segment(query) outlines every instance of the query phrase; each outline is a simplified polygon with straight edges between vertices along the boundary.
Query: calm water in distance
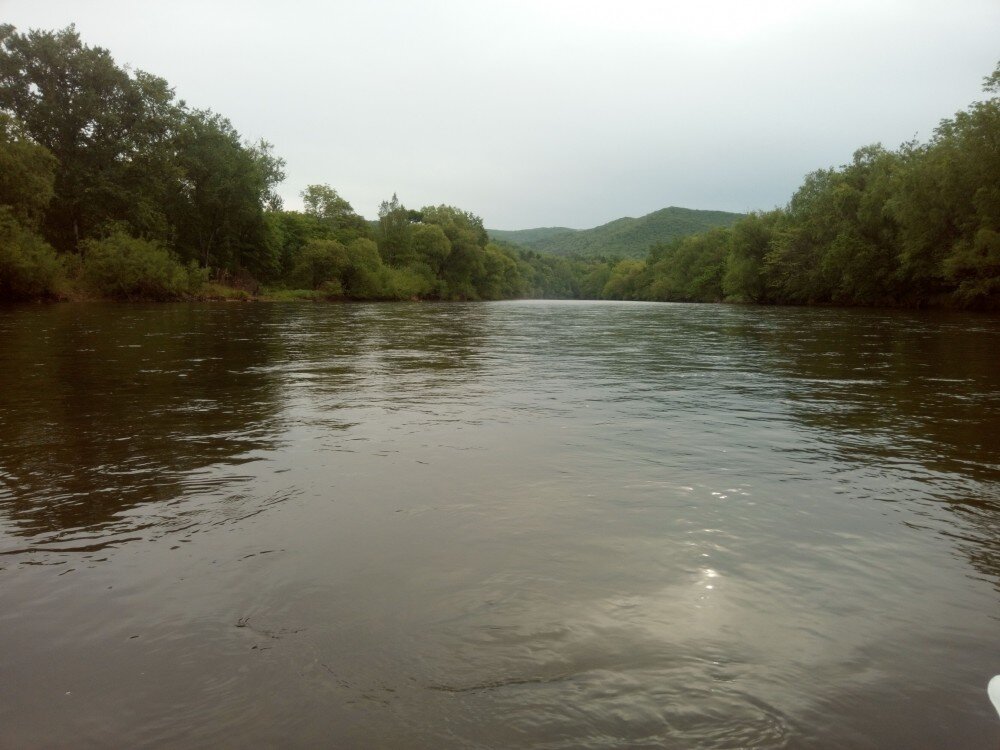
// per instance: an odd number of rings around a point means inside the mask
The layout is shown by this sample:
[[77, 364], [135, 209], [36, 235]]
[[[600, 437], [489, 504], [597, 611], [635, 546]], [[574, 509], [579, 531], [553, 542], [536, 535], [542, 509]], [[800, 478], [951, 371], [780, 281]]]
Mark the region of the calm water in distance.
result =
[[0, 747], [813, 748], [997, 748], [1000, 722], [985, 696], [986, 680], [1000, 670], [1000, 318], [982, 315], [627, 303], [518, 302], [471, 304], [56, 305], [0, 309]]

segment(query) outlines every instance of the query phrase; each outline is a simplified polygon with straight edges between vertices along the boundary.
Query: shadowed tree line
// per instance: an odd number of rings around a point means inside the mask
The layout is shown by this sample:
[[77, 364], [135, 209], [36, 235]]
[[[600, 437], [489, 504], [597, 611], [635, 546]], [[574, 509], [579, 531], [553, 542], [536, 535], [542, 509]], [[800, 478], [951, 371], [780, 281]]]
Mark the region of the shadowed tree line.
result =
[[624, 260], [612, 266], [600, 296], [604, 298], [689, 301], [736, 301], [770, 304], [882, 305], [916, 307], [927, 305], [999, 309], [1000, 301], [1000, 66], [985, 82], [986, 99], [941, 122], [928, 143], [908, 142], [893, 152], [877, 144], [858, 149], [849, 165], [811, 172], [785, 208], [749, 215], [732, 226], [652, 246], [645, 262]]
[[893, 152], [875, 144], [858, 150], [850, 164], [810, 174], [785, 208], [747, 215], [732, 226], [652, 245], [646, 260], [556, 257], [490, 239], [479, 216], [448, 205], [408, 209], [394, 196], [381, 204], [377, 222], [366, 221], [330, 185], [312, 185], [303, 190], [304, 211], [284, 211], [276, 191], [285, 166], [266, 141], [247, 142], [224, 116], [189, 107], [162, 78], [117, 65], [107, 50], [84, 44], [75, 30], [17, 32], [13, 26], [0, 24], [0, 300], [93, 295], [124, 299], [172, 299], [201, 295], [248, 295], [266, 286], [270, 296], [343, 299], [492, 299], [527, 297], [857, 305], [1000, 307], [1000, 69], [985, 81], [988, 97], [940, 124], [928, 143], [909, 142]]
[[298, 291], [298, 296], [321, 296], [352, 299], [498, 299], [524, 296], [527, 290], [514, 252], [489, 242], [481, 217], [451, 206], [430, 206], [417, 210], [406, 209], [395, 196], [380, 205], [377, 222], [369, 222], [354, 212], [350, 204], [328, 185], [310, 185], [303, 192], [304, 212], [275, 212], [271, 215], [279, 242], [280, 267], [277, 276], [281, 284]]
[[262, 285], [303, 289], [306, 296], [365, 299], [431, 298], [444, 299], [500, 298], [533, 294], [516, 251], [490, 244], [479, 216], [446, 205], [408, 211], [395, 198], [382, 204], [377, 224], [368, 222], [328, 185], [313, 185], [304, 190], [304, 212], [284, 211], [275, 189], [283, 178], [284, 163], [266, 141], [247, 142], [226, 118], [214, 112], [190, 108], [162, 78], [118, 65], [107, 50], [84, 44], [75, 30], [17, 32], [13, 26], [0, 24], [0, 299], [56, 297], [73, 288], [122, 299], [172, 299], [202, 292], [209, 280], [255, 292]]

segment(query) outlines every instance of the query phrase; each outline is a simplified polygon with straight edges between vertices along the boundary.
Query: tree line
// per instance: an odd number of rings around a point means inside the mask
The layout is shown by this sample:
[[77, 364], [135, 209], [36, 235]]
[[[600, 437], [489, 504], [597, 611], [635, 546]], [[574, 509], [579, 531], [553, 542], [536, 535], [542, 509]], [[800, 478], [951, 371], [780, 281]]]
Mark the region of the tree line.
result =
[[107, 50], [84, 44], [74, 28], [20, 33], [11, 25], [0, 25], [0, 300], [71, 296], [73, 289], [123, 299], [173, 299], [202, 294], [254, 294], [265, 285], [272, 296], [344, 299], [495, 299], [521, 297], [747, 302], [760, 304], [927, 305], [998, 309], [1000, 302], [1000, 66], [985, 82], [988, 97], [941, 123], [927, 143], [910, 142], [893, 151], [876, 144], [857, 150], [850, 164], [809, 174], [786, 207], [747, 215], [733, 225], [652, 245], [645, 260], [557, 257], [489, 238], [479, 216], [445, 204], [408, 210], [394, 195], [380, 205], [377, 222], [364, 219], [330, 185], [310, 185], [302, 192], [303, 211], [285, 211], [276, 190], [284, 177], [284, 164], [267, 141], [246, 141], [224, 115], [189, 107], [162, 78], [118, 65]]
[[747, 215], [732, 226], [653, 245], [644, 261], [628, 260], [604, 266], [608, 278], [599, 295], [604, 298], [673, 301], [733, 301], [763, 304], [813, 304], [1000, 309], [1000, 65], [983, 83], [988, 97], [940, 123], [927, 143], [911, 141], [892, 151], [876, 144], [856, 150], [850, 164], [809, 174], [784, 208]]
[[0, 300], [59, 296], [75, 285], [98, 295], [129, 299], [171, 299], [197, 294], [214, 280], [216, 289], [295, 288], [300, 296], [360, 299], [490, 299], [530, 295], [535, 292], [523, 271], [531, 266], [517, 251], [490, 243], [480, 217], [447, 205], [408, 210], [394, 197], [382, 204], [377, 222], [366, 221], [329, 185], [310, 185], [302, 194], [304, 211], [284, 211], [276, 189], [284, 177], [284, 164], [267, 141], [247, 142], [222, 114], [189, 107], [162, 78], [118, 65], [106, 49], [85, 45], [74, 28], [20, 33], [10, 24], [0, 26]]

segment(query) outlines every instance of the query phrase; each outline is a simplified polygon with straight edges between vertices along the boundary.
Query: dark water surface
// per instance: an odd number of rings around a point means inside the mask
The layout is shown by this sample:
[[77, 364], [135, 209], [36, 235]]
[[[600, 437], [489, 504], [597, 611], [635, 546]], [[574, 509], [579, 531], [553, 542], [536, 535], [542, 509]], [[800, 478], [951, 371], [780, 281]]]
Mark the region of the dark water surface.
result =
[[984, 693], [987, 679], [1000, 671], [1000, 319], [988, 316], [684, 305], [537, 302], [497, 304], [49, 306], [0, 310], [0, 747], [831, 748], [990, 748], [1000, 743], [1000, 724]]

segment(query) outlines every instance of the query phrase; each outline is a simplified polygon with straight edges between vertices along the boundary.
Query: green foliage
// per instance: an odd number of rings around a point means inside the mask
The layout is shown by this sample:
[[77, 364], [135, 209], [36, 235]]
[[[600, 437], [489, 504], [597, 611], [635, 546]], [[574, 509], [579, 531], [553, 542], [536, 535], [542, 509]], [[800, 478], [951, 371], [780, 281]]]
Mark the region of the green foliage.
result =
[[412, 246], [412, 233], [410, 215], [406, 208], [400, 204], [395, 192], [390, 201], [384, 201], [380, 204], [377, 234], [379, 251], [386, 264], [397, 266], [409, 265], [417, 259]]
[[995, 82], [1000, 80], [999, 67], [987, 81], [986, 90], [995, 95], [986, 101], [976, 103], [938, 126], [930, 143], [923, 146], [910, 145], [904, 152], [906, 164], [893, 205], [895, 219], [899, 222], [901, 275], [911, 289], [924, 299], [950, 293], [958, 303], [990, 307], [1000, 306], [994, 282], [995, 272], [989, 260], [990, 232], [1000, 231], [1000, 126], [1000, 93]]
[[82, 241], [103, 236], [109, 226], [123, 226], [131, 234], [163, 242], [186, 259], [235, 275], [249, 273], [268, 279], [280, 271], [281, 242], [263, 212], [280, 207], [274, 187], [283, 177], [282, 164], [266, 142], [244, 143], [227, 119], [207, 111], [189, 111], [164, 80], [141, 71], [131, 71], [116, 64], [107, 49], [85, 45], [73, 26], [56, 32], [33, 30], [21, 35], [11, 25], [0, 26], [0, 117], [4, 117], [4, 142], [0, 150], [0, 200], [27, 222], [38, 221], [44, 235], [62, 252], [75, 252]]
[[390, 277], [383, 272], [384, 267], [375, 241], [360, 237], [347, 246], [347, 264], [341, 276], [342, 284], [346, 294], [353, 299], [386, 299], [391, 298], [388, 287]]
[[615, 264], [612, 268], [608, 279], [602, 291], [601, 296], [606, 299], [616, 299], [620, 300], [633, 299], [637, 297], [641, 277], [646, 266], [642, 261], [627, 259], [623, 259]]
[[403, 268], [386, 268], [386, 275], [384, 283], [386, 294], [385, 299], [416, 300], [428, 298], [436, 296], [437, 284], [435, 277], [426, 266], [415, 265]]
[[415, 263], [422, 263], [432, 270], [436, 276], [440, 274], [451, 251], [451, 244], [443, 229], [439, 225], [419, 223], [412, 227], [411, 246]]
[[13, 211], [7, 208], [0, 208], [0, 302], [38, 299], [58, 297], [65, 275], [65, 269], [55, 250], [39, 235], [19, 222]]
[[626, 257], [638, 258], [644, 256], [651, 244], [668, 242], [680, 237], [702, 232], [718, 226], [730, 226], [740, 218], [741, 214], [668, 207], [638, 218], [625, 217], [592, 229], [578, 230], [559, 228], [545, 228], [513, 231], [489, 230], [492, 239], [511, 242], [533, 250], [565, 256], [621, 258]]
[[581, 277], [577, 297], [585, 299], [600, 299], [606, 286], [610, 280], [613, 268], [612, 264], [604, 262], [582, 269]]
[[[755, 241], [744, 236], [752, 227], [741, 228], [741, 264], [734, 259], [732, 269], [742, 269], [748, 288], [740, 290], [735, 276], [728, 277], [727, 293], [755, 301], [769, 294], [777, 301], [797, 303], [878, 304], [891, 301], [896, 293], [898, 260], [898, 226], [888, 209], [901, 163], [900, 157], [876, 145], [856, 151], [852, 163], [837, 170], [820, 170], [809, 175], [782, 215], [771, 223], [780, 225], [777, 231], [769, 232], [756, 218]], [[769, 248], [759, 266], [760, 241], [769, 236]], [[748, 256], [744, 251], [749, 244], [754, 246]], [[767, 280], [759, 276], [763, 268]]]
[[327, 239], [312, 239], [307, 241], [298, 254], [289, 278], [292, 284], [300, 288], [318, 290], [325, 284], [334, 281], [340, 286], [340, 278], [348, 264], [347, 249], [339, 241]]
[[194, 111], [186, 117], [176, 133], [177, 165], [183, 177], [174, 184], [168, 208], [175, 246], [184, 260], [194, 260], [206, 267], [222, 268], [234, 273], [245, 269], [259, 278], [267, 279], [278, 275], [281, 265], [280, 237], [266, 223], [264, 211], [265, 205], [276, 205], [273, 188], [283, 177], [283, 162], [271, 154], [270, 145], [263, 141], [253, 146], [244, 146], [238, 133], [227, 119], [209, 111]]
[[169, 139], [180, 112], [165, 81], [140, 71], [130, 72], [117, 66], [106, 49], [84, 45], [73, 26], [57, 32], [35, 30], [19, 35], [11, 25], [0, 26], [0, 110], [16, 120], [26, 136], [52, 154], [58, 162], [54, 183], [54, 197], [44, 219], [43, 232], [59, 250], [72, 251], [80, 239], [95, 234], [106, 221], [126, 221], [139, 232], [163, 231], [163, 188], [171, 173]]
[[266, 213], [266, 218], [270, 225], [278, 248], [278, 272], [280, 278], [287, 278], [292, 271], [304, 246], [312, 239], [332, 239], [321, 222], [312, 216], [297, 211], [274, 211]]
[[87, 240], [83, 242], [84, 260], [83, 269], [85, 280], [101, 295], [115, 299], [130, 300], [174, 300], [196, 293], [207, 280], [207, 271], [194, 264], [183, 265], [177, 256], [156, 242], [133, 237], [121, 232], [116, 232], [105, 238]]
[[395, 268], [384, 265], [375, 242], [367, 238], [357, 238], [346, 246], [336, 240], [322, 239], [309, 239], [298, 254], [295, 266], [288, 278], [288, 284], [302, 288], [320, 291], [325, 297], [371, 300], [408, 299], [429, 296], [434, 287], [431, 274], [417, 267]]
[[[727, 232], [727, 242], [709, 232], [654, 251], [638, 281], [617, 268], [605, 288], [605, 294], [660, 299], [715, 300], [722, 292], [731, 300], [788, 304], [890, 305], [916, 306], [929, 304], [1000, 309], [1000, 107], [1000, 65], [984, 87], [994, 96], [942, 122], [928, 144], [906, 143], [896, 152], [872, 145], [858, 150], [849, 164], [808, 174], [785, 209], [744, 217]], [[720, 258], [723, 270], [720, 289], [718, 274]]]
[[[366, 299], [429, 297], [448, 299], [500, 298], [519, 294], [524, 287], [518, 260], [508, 251], [487, 247], [488, 237], [478, 216], [447, 205], [407, 211], [396, 196], [382, 204], [375, 231], [330, 185], [310, 185], [303, 191], [304, 213], [282, 211], [275, 187], [283, 178], [283, 164], [265, 141], [246, 143], [227, 118], [208, 110], [190, 110], [161, 78], [119, 66], [105, 49], [84, 45], [73, 26], [60, 31], [19, 33], [10, 25], [0, 25], [0, 205], [6, 213], [6, 266], [24, 276], [27, 268], [47, 269], [45, 245], [28, 230], [35, 226], [64, 254], [85, 253], [83, 276], [98, 293], [122, 299], [173, 299], [187, 294], [211, 272], [217, 280], [239, 279], [241, 287], [252, 292], [260, 281], [299, 285], [326, 296]], [[9, 282], [36, 296], [45, 285], [16, 281], [10, 270]]]
[[243, 290], [253, 294], [259, 282], [304, 287], [307, 298], [396, 299], [495, 299], [529, 296], [804, 304], [889, 305], [941, 304], [1000, 309], [1000, 65], [984, 82], [988, 98], [941, 122], [928, 144], [907, 143], [894, 152], [875, 144], [858, 150], [849, 164], [811, 173], [782, 210], [747, 215], [669, 208], [635, 219], [626, 217], [586, 231], [550, 228], [488, 234], [477, 215], [445, 204], [410, 211], [394, 196], [380, 205], [378, 222], [367, 222], [329, 185], [309, 185], [303, 192], [304, 212], [282, 211], [276, 190], [285, 166], [266, 141], [247, 143], [226, 118], [210, 111], [190, 110], [160, 77], [118, 66], [106, 49], [84, 45], [75, 29], [20, 32], [0, 24], [0, 299], [54, 297], [76, 268], [99, 293], [125, 299], [176, 299], [196, 292], [212, 272], [217, 280], [239, 279]]
[[[907, 143], [894, 152], [877, 145], [860, 148], [849, 164], [808, 174], [785, 208], [746, 216], [716, 215], [717, 227], [684, 236], [652, 243], [645, 264], [634, 259], [611, 263], [596, 259], [586, 264], [561, 263], [527, 248], [517, 252], [517, 264], [528, 295], [691, 301], [729, 300], [756, 303], [867, 305], [940, 305], [1000, 309], [1000, 96], [1000, 67], [986, 79], [985, 90], [993, 96], [942, 122], [928, 144]], [[622, 219], [586, 232], [556, 228], [491, 233], [529, 247], [558, 252], [635, 254], [636, 246], [625, 241], [662, 222], [678, 218], [677, 209], [666, 209], [641, 219]]]
[[286, 285], [324, 292], [328, 296], [368, 300], [427, 299], [500, 299], [523, 295], [528, 288], [516, 250], [489, 245], [479, 217], [451, 206], [427, 207], [419, 211], [407, 210], [396, 197], [383, 203], [374, 232], [377, 242], [368, 237], [357, 237], [346, 243], [332, 239], [328, 224], [323, 221], [323, 203], [334, 204], [345, 210], [350, 207], [332, 188], [311, 186], [306, 195], [308, 213], [281, 212], [275, 215]]
[[768, 287], [768, 279], [764, 272], [764, 260], [770, 248], [777, 222], [780, 216], [779, 212], [774, 211], [766, 214], [750, 214], [733, 226], [730, 237], [728, 254], [726, 258], [722, 287], [724, 294], [735, 301], [761, 303], [768, 302], [771, 296]]
[[496, 242], [507, 243], [525, 248], [536, 248], [551, 239], [562, 235], [576, 233], [582, 231], [566, 227], [542, 227], [522, 230], [509, 230], [487, 229], [490, 239]]
[[483, 275], [477, 290], [480, 297], [484, 299], [501, 299], [522, 296], [524, 291], [524, 283], [519, 273], [518, 266], [515, 258], [498, 245], [491, 243], [484, 248]]
[[337, 222], [343, 217], [354, 213], [353, 209], [348, 201], [339, 196], [336, 190], [326, 184], [323, 185], [309, 185], [299, 194], [303, 201], [305, 214], [312, 216], [323, 221]]
[[329, 185], [309, 185], [301, 194], [305, 207], [305, 215], [314, 221], [314, 231], [317, 236], [321, 235], [346, 244], [358, 238], [369, 237], [371, 232], [367, 221], [356, 213], [349, 202], [344, 199]]
[[636, 298], [660, 301], [720, 301], [723, 297], [722, 280], [730, 244], [731, 230], [723, 229], [714, 229], [709, 232], [679, 239], [667, 244], [652, 246], [644, 273], [636, 281], [637, 287], [632, 293]]
[[954, 294], [961, 305], [973, 307], [980, 306], [984, 307], [995, 306], [1000, 296], [1000, 232], [989, 228], [980, 228], [971, 241], [963, 240], [956, 244], [952, 252], [943, 262], [945, 277], [957, 285]]
[[596, 259], [567, 258], [535, 252], [501, 242], [493, 243], [515, 260], [522, 290], [517, 295], [534, 298], [571, 299], [599, 299], [610, 275], [612, 262]]
[[489, 239], [481, 218], [474, 214], [455, 207], [442, 204], [437, 206], [429, 206], [421, 209], [421, 222], [440, 226], [453, 245], [457, 241], [463, 241], [484, 248]]
[[441, 293], [444, 298], [472, 300], [481, 298], [486, 284], [485, 247], [489, 240], [481, 218], [469, 212], [447, 205], [434, 206], [421, 209], [423, 223], [439, 226], [450, 244], [450, 250], [440, 268]]
[[338, 297], [339, 293], [325, 293], [321, 290], [301, 289], [287, 289], [279, 287], [277, 288], [268, 288], [263, 293], [262, 298], [269, 301], [320, 301]]
[[18, 130], [16, 123], [8, 116], [0, 114], [0, 207], [6, 207], [16, 219], [26, 226], [38, 227], [53, 196], [56, 167], [56, 160], [47, 149], [25, 138]]

